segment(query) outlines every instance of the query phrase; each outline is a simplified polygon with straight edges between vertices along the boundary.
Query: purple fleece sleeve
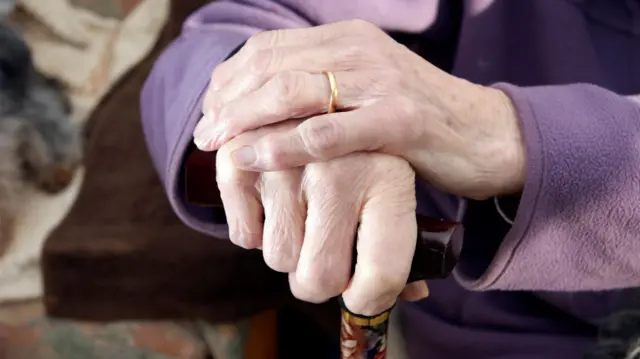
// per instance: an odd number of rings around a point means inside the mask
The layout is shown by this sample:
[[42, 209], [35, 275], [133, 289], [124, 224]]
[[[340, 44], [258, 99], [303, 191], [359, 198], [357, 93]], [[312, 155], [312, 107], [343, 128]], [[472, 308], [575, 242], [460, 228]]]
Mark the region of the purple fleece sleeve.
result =
[[484, 268], [474, 268], [463, 263], [458, 269], [456, 275], [459, 281], [470, 289], [483, 290], [490, 289], [568, 291], [615, 289], [640, 285], [640, 170], [640, 104], [638, 96], [622, 96], [589, 84], [531, 87], [526, 88], [503, 84], [497, 84], [513, 101], [519, 114], [526, 144], [527, 162], [526, 182], [518, 207], [514, 224], [501, 242], [494, 256]]
[[211, 210], [188, 204], [184, 201], [181, 171], [185, 153], [192, 140], [192, 132], [201, 116], [201, 101], [209, 81], [211, 71], [237, 47], [253, 34], [262, 30], [279, 28], [308, 26], [309, 24], [284, 6], [268, 0], [269, 8], [253, 7], [240, 2], [218, 1], [202, 8], [190, 16], [184, 24], [182, 34], [164, 51], [155, 64], [143, 88], [141, 96], [141, 116], [146, 141], [154, 164], [164, 184], [172, 207], [183, 222], [196, 230], [210, 234], [215, 237], [227, 237], [227, 227], [212, 217]]

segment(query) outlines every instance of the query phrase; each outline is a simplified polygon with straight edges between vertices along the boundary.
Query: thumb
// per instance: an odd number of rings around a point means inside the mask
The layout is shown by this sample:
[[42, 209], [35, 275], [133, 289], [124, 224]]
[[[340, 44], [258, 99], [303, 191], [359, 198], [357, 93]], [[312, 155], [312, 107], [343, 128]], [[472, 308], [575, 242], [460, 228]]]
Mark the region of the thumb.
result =
[[235, 166], [250, 171], [271, 171], [287, 169], [301, 166], [315, 162], [323, 162], [355, 152], [379, 150], [386, 145], [391, 137], [388, 124], [390, 121], [382, 115], [377, 105], [372, 105], [357, 110], [328, 114], [310, 118], [302, 122], [296, 127], [284, 132], [274, 133], [264, 136], [254, 143], [237, 150], [232, 154]]
[[401, 293], [399, 298], [409, 301], [418, 301], [423, 299], [429, 296], [429, 290], [426, 281], [421, 280], [407, 284]]

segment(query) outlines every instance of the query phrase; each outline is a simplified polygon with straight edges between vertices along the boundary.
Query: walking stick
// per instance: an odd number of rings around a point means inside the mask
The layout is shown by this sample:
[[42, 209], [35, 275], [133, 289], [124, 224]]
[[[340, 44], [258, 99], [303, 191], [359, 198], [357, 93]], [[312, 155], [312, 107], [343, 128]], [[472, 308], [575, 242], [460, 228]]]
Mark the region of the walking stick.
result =
[[[416, 249], [412, 262], [408, 283], [429, 279], [446, 278], [451, 272], [456, 264], [461, 246], [457, 242], [455, 232], [462, 228], [459, 222], [440, 220], [429, 217], [417, 216], [418, 232]], [[365, 316], [352, 313], [346, 306], [340, 296], [339, 301], [341, 308], [341, 327], [340, 342], [341, 359], [386, 359], [387, 346], [386, 348], [389, 319], [392, 308], [373, 316]], [[353, 265], [355, 265], [356, 254], [354, 249]]]

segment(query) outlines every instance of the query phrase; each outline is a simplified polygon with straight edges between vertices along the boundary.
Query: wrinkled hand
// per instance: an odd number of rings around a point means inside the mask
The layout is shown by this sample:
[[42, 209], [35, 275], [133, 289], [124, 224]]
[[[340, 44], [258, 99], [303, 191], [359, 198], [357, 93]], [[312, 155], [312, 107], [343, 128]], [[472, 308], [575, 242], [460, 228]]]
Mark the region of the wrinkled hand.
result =
[[[217, 153], [217, 181], [229, 225], [231, 242], [245, 248], [262, 248], [265, 261], [273, 270], [289, 273], [291, 292], [299, 299], [318, 303], [343, 293], [345, 304], [354, 312], [373, 315], [389, 308], [405, 287], [416, 243], [417, 227], [415, 217], [416, 203], [414, 187], [414, 172], [406, 161], [396, 157], [382, 154], [352, 154], [324, 163], [313, 163], [302, 168], [262, 173], [241, 171], [233, 164], [230, 154], [236, 149], [269, 136], [288, 131], [300, 123], [291, 121], [241, 135], [224, 145]], [[404, 289], [403, 298], [411, 300], [426, 296], [426, 285], [422, 282], [411, 284]], [[352, 253], [357, 230], [357, 257], [356, 273], [351, 277]]]
[[[445, 73], [394, 41], [371, 23], [355, 20], [311, 28], [273, 31], [257, 34], [234, 56], [214, 70], [203, 106], [204, 117], [194, 132], [196, 146], [205, 151], [215, 150], [228, 140], [241, 133], [292, 118], [301, 118], [316, 115], [287, 132], [265, 137], [236, 153], [236, 165], [248, 170], [267, 171], [291, 168], [308, 163], [323, 161], [357, 151], [378, 151], [402, 157], [411, 163], [419, 176], [447, 192], [473, 198], [482, 198], [521, 191], [524, 179], [524, 146], [517, 119], [510, 100], [502, 91], [473, 84]], [[337, 113], [326, 114], [330, 90], [324, 71], [335, 72], [339, 92]]]

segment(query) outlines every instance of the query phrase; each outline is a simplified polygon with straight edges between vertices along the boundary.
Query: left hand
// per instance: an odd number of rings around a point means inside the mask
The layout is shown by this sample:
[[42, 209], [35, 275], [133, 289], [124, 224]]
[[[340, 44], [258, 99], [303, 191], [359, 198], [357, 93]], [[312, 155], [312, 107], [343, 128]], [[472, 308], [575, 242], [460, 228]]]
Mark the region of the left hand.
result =
[[[200, 150], [213, 151], [238, 134], [289, 119], [314, 116], [286, 133], [265, 137], [236, 153], [236, 165], [246, 170], [267, 171], [291, 168], [313, 162], [319, 162], [357, 151], [376, 151], [402, 157], [412, 165], [419, 176], [447, 192], [477, 199], [521, 191], [524, 180], [524, 147], [518, 121], [509, 98], [500, 90], [473, 84], [445, 73], [396, 42], [375, 26], [365, 21], [355, 20], [310, 28], [272, 31], [256, 34], [237, 54], [214, 70], [203, 106], [204, 117], [195, 130], [195, 141]], [[326, 114], [330, 91], [325, 71], [335, 73], [339, 93], [336, 113]]]
[[[416, 220], [415, 175], [408, 163], [401, 158], [378, 153], [360, 153], [347, 155], [331, 161], [311, 164], [290, 170], [259, 173], [243, 171], [233, 165], [230, 155], [235, 149], [260, 140], [262, 136], [267, 136], [296, 127], [294, 120], [237, 136], [222, 147], [216, 154], [216, 178], [228, 222], [231, 242], [245, 248], [261, 248], [266, 264], [274, 270], [288, 273], [292, 293], [301, 300], [320, 302], [341, 294], [349, 309], [359, 314], [372, 315], [382, 312], [392, 306], [398, 296], [408, 300], [422, 299], [427, 293], [424, 280], [406, 285], [416, 244], [417, 228]], [[352, 257], [357, 235], [357, 262], [351, 277]]]

